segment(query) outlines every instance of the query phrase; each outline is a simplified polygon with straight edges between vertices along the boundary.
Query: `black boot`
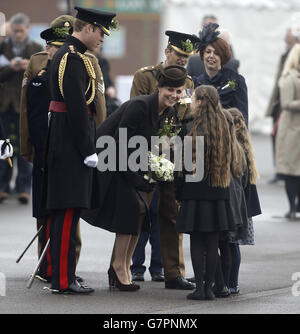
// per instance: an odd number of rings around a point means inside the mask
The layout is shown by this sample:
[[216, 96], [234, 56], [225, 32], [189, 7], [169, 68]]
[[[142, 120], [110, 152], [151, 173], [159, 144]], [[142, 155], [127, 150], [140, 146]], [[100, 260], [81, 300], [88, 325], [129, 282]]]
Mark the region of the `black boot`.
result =
[[205, 300], [206, 298], [205, 291], [204, 293], [204, 288], [203, 286], [200, 288], [196, 288], [195, 291], [187, 295], [187, 299], [192, 300]]

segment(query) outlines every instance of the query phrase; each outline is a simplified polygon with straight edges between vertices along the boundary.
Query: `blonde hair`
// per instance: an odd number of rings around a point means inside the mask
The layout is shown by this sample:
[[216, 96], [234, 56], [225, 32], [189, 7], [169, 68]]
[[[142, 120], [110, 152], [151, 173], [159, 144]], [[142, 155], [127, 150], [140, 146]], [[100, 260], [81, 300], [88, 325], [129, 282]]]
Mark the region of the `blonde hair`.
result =
[[218, 92], [213, 86], [201, 85], [195, 89], [194, 95], [196, 100], [201, 100], [201, 104], [198, 105], [195, 110], [193, 126], [189, 133], [193, 138], [193, 160], [194, 162], [196, 153], [195, 146], [196, 136], [204, 136], [205, 142], [205, 173], [204, 177], [208, 179], [209, 183], [212, 187], [220, 187], [224, 188], [229, 186], [230, 180], [231, 147], [230, 135], [228, 125], [220, 103]]
[[299, 69], [300, 67], [300, 44], [298, 43], [296, 43], [289, 52], [289, 53], [285, 62], [283, 68], [281, 76], [282, 77], [286, 75], [293, 69]]
[[233, 118], [234, 122], [235, 125], [239, 125], [239, 129], [237, 131], [236, 129], [237, 138], [243, 149], [244, 150], [247, 162], [249, 174], [249, 180], [250, 184], [256, 184], [257, 178], [258, 180], [259, 174], [256, 165], [254, 154], [252, 148], [251, 142], [248, 130], [246, 125], [245, 120], [241, 112], [236, 108], [231, 108], [227, 109], [231, 114]]

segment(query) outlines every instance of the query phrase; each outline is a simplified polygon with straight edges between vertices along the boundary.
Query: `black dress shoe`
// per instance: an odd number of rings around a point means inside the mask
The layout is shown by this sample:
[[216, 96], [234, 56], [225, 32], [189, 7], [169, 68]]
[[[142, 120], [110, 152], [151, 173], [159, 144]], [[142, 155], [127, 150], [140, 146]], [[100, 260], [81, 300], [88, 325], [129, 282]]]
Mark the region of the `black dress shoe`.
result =
[[201, 289], [197, 289], [193, 292], [187, 295], [187, 299], [192, 300], [205, 300], [206, 298], [203, 287]]
[[165, 280], [165, 278], [163, 274], [161, 273], [153, 273], [151, 274], [152, 280], [152, 281], [159, 282], [164, 282]]
[[79, 284], [76, 280], [72, 283], [71, 283], [67, 289], [59, 290], [55, 290], [51, 289], [51, 290], [53, 293], [62, 294], [89, 294], [95, 291], [91, 288], [86, 285]]
[[188, 282], [185, 278], [181, 277], [177, 277], [177, 278], [170, 280], [165, 281], [165, 288], [170, 289], [174, 289], [189, 290], [193, 290], [195, 287], [196, 286], [192, 283]]
[[215, 296], [215, 297], [220, 298], [225, 298], [230, 296], [230, 292], [228, 288], [225, 285], [224, 287], [220, 289], [214, 286], [213, 291], [213, 292]]
[[215, 295], [211, 288], [212, 287], [206, 287], [204, 288], [205, 298], [207, 300], [214, 300], [216, 296]]
[[132, 281], [144, 281], [144, 273], [143, 273], [137, 272], [139, 273], [132, 273]]
[[192, 277], [190, 278], [185, 279], [189, 282], [194, 283], [195, 283], [195, 277]]
[[75, 278], [76, 281], [81, 284], [84, 283], [84, 279], [81, 277], [76, 275]]

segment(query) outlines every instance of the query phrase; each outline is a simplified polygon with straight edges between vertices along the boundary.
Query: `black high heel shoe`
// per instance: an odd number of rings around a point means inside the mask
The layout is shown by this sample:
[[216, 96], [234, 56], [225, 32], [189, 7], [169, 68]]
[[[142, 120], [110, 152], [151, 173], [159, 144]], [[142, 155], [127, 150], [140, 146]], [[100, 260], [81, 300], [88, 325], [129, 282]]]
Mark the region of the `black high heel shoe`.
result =
[[140, 286], [136, 284], [122, 284], [119, 279], [113, 267], [111, 265], [108, 271], [109, 284], [110, 290], [114, 289], [115, 288], [119, 289], [121, 291], [136, 291], [140, 289]]

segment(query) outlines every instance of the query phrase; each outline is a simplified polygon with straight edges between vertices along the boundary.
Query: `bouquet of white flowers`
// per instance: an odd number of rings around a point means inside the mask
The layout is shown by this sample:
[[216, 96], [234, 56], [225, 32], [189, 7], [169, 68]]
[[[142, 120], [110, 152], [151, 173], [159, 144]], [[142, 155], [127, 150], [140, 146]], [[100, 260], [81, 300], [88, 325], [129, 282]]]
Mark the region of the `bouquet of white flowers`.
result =
[[161, 182], [170, 182], [174, 181], [174, 169], [175, 165], [172, 162], [165, 158], [165, 154], [158, 156], [149, 151], [148, 154], [148, 164], [149, 170], [148, 174], [143, 177], [148, 180], [151, 183], [158, 181]]

